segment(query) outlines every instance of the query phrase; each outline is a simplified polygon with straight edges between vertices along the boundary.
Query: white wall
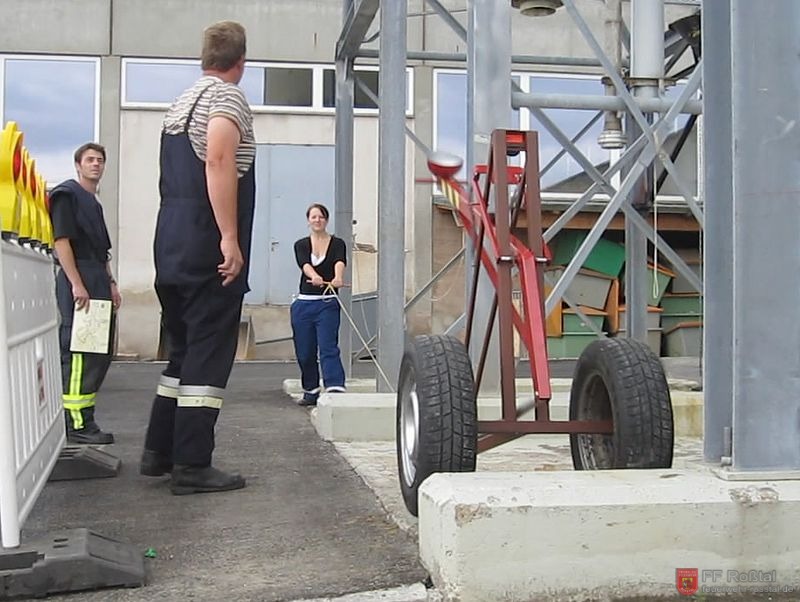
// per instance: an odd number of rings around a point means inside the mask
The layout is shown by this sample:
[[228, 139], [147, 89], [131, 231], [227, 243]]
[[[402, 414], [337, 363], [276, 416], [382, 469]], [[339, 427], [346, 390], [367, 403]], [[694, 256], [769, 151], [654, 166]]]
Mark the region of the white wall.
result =
[[[120, 316], [119, 348], [122, 353], [153, 357], [157, 348], [159, 309], [153, 290], [154, 276], [152, 242], [159, 202], [158, 189], [158, 162], [159, 140], [163, 111], [130, 109], [121, 112], [119, 227], [118, 257], [119, 263], [119, 279], [125, 295], [124, 309]], [[353, 215], [358, 224], [354, 227], [356, 242], [379, 248], [377, 228], [378, 156], [378, 118], [373, 116], [360, 116], [355, 119]], [[257, 144], [334, 144], [334, 116], [317, 115], [257, 113], [253, 118]], [[376, 253], [357, 253], [352, 270], [357, 292], [374, 290], [376, 283]], [[413, 149], [410, 143], [407, 147], [406, 205], [407, 209], [406, 246], [412, 259], [413, 223], [411, 209], [413, 205]], [[256, 202], [266, 202], [262, 197]]]

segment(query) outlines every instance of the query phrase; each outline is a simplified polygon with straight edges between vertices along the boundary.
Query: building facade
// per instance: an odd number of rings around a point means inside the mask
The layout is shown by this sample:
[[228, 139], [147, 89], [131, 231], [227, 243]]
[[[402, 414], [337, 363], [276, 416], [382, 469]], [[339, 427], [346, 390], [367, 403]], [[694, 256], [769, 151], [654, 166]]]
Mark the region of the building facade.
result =
[[[334, 209], [334, 51], [342, 21], [342, 0], [102, 0], [8, 0], [0, 4], [4, 33], [0, 46], [0, 82], [3, 90], [0, 119], [17, 121], [40, 170], [52, 185], [73, 174], [71, 151], [90, 138], [107, 146], [109, 158], [100, 193], [113, 241], [115, 265], [125, 302], [120, 315], [118, 353], [150, 359], [158, 355], [160, 315], [153, 287], [152, 237], [158, 206], [158, 149], [161, 120], [171, 100], [199, 75], [198, 57], [203, 27], [226, 18], [241, 22], [248, 30], [248, 65], [242, 84], [253, 108], [257, 145], [257, 209], [251, 272], [253, 289], [245, 300], [259, 340], [277, 342], [259, 347], [259, 357], [290, 358], [289, 333], [288, 306], [299, 276], [292, 255], [292, 241], [305, 233], [305, 207], [319, 201]], [[428, 146], [462, 153], [466, 145], [466, 80], [463, 42], [423, 0], [408, 0], [408, 51], [433, 52], [454, 60], [408, 60], [406, 124]], [[514, 77], [526, 91], [602, 94], [598, 68], [537, 63], [531, 57], [591, 58], [590, 50], [563, 11], [545, 19], [527, 18], [513, 11], [513, 53], [529, 58], [516, 63]], [[449, 213], [435, 208], [436, 194], [425, 165], [425, 158], [409, 141], [406, 151], [406, 294], [417, 291], [461, 247], [461, 234]], [[378, 110], [366, 92], [356, 91], [353, 259], [348, 273], [355, 294], [375, 291], [377, 258]], [[438, 283], [425, 303], [418, 305], [410, 324], [438, 331], [463, 310], [463, 269]], [[553, 184], [553, 200], [577, 192], [556, 192], [560, 181], [574, 184], [577, 167], [564, 158], [542, 185]], [[365, 57], [357, 62], [357, 79], [377, 93], [377, 60]], [[554, 116], [567, 132], [576, 133], [588, 116], [584, 111], [556, 110]], [[608, 153], [596, 145], [599, 123], [579, 144], [595, 164], [603, 163]], [[586, 19], [602, 37], [603, 3], [593, 0], [580, 3]], [[466, 22], [466, 0], [442, 1], [462, 24]], [[560, 149], [544, 135], [540, 159], [545, 163]], [[513, 114], [519, 128], [538, 128], [525, 110]], [[687, 12], [687, 7], [667, 6], [667, 22]], [[365, 48], [379, 48], [376, 19]]]

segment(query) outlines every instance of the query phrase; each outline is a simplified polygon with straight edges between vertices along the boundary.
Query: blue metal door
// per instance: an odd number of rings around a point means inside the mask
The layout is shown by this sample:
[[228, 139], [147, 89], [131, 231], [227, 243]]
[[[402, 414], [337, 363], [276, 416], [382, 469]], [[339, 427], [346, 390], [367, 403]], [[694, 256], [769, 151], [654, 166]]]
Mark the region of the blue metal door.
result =
[[334, 147], [330, 145], [282, 145], [260, 144], [257, 151], [256, 168], [257, 198], [252, 247], [250, 280], [251, 290], [245, 297], [245, 303], [285, 305], [290, 303], [292, 295], [297, 292], [300, 275], [294, 256], [293, 243], [308, 233], [305, 211], [312, 202], [324, 203], [331, 215], [328, 231], [334, 232], [334, 173]]

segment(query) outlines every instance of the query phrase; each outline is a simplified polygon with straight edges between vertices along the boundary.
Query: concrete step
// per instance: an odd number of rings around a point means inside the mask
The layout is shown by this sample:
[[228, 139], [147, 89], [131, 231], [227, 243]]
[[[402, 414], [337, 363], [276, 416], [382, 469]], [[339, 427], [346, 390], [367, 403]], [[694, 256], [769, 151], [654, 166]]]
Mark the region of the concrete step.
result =
[[[358, 378], [347, 380], [347, 387], [349, 393], [376, 393], [376, 380], [372, 378]], [[668, 384], [671, 391], [699, 391], [699, 383], [693, 380], [669, 378]], [[572, 378], [552, 378], [551, 383], [551, 388], [554, 393], [564, 392], [568, 393], [571, 389]], [[299, 379], [284, 379], [283, 384], [283, 392], [296, 397], [303, 392]], [[515, 384], [518, 394], [523, 397], [527, 394], [532, 395], [533, 389], [530, 378], [515, 378]]]
[[[396, 393], [357, 393], [348, 385], [348, 393], [321, 394], [317, 407], [311, 412], [311, 420], [323, 440], [335, 442], [377, 441], [392, 441], [395, 437], [396, 405]], [[700, 392], [672, 390], [671, 393], [676, 436], [700, 437], [703, 430], [703, 398]], [[550, 404], [550, 412], [552, 420], [567, 420], [569, 408], [569, 391], [555, 391]], [[478, 418], [484, 420], [492, 420], [501, 418], [501, 402], [499, 398], [478, 398]], [[523, 401], [533, 396], [519, 390], [519, 398]], [[522, 415], [522, 419], [532, 420], [533, 415], [531, 410]]]
[[[347, 388], [349, 392], [358, 393], [372, 393], [376, 392], [376, 380], [373, 378], [360, 378], [347, 380]], [[292, 395], [299, 395], [303, 392], [299, 379], [285, 379], [283, 382], [283, 389], [285, 393]], [[567, 392], [570, 390], [572, 379], [560, 378], [555, 378], [551, 380], [551, 387], [554, 392]], [[526, 392], [532, 392], [531, 378], [517, 378], [515, 381], [517, 390], [522, 394]]]
[[[585, 471], [506, 473], [438, 473], [425, 480], [419, 491], [419, 540], [421, 560], [444, 599], [471, 602], [502, 600], [540, 600], [679, 599], [677, 585], [684, 585], [686, 596], [696, 592], [704, 599], [727, 592], [739, 594], [735, 599], [752, 600], [766, 595], [770, 599], [788, 599], [786, 593], [800, 590], [800, 549], [796, 544], [795, 526], [800, 518], [800, 481], [733, 482], [699, 465], [693, 469], [671, 470]], [[675, 582], [680, 567], [688, 567], [685, 582]]]

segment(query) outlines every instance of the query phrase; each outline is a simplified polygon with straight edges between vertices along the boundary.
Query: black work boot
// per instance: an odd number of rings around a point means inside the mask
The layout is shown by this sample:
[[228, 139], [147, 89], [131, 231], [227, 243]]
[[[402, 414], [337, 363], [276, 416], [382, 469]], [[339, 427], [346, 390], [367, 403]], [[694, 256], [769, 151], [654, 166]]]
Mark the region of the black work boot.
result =
[[140, 474], [145, 476], [158, 477], [172, 472], [173, 465], [170, 458], [156, 451], [145, 449], [143, 452], [140, 464]]
[[64, 410], [67, 428], [67, 440], [69, 444], [86, 445], [102, 445], [115, 443], [113, 434], [102, 431], [94, 420], [94, 407], [80, 409], [83, 424], [80, 428], [76, 428], [69, 410]]
[[238, 474], [230, 474], [217, 469], [211, 466], [201, 467], [181, 465], [173, 466], [170, 488], [173, 495], [184, 495], [198, 493], [206, 493], [227, 491], [245, 488], [246, 480]]
[[316, 406], [318, 401], [319, 393], [314, 393], [304, 392], [303, 397], [299, 400], [297, 402], [298, 405], [306, 407]]

